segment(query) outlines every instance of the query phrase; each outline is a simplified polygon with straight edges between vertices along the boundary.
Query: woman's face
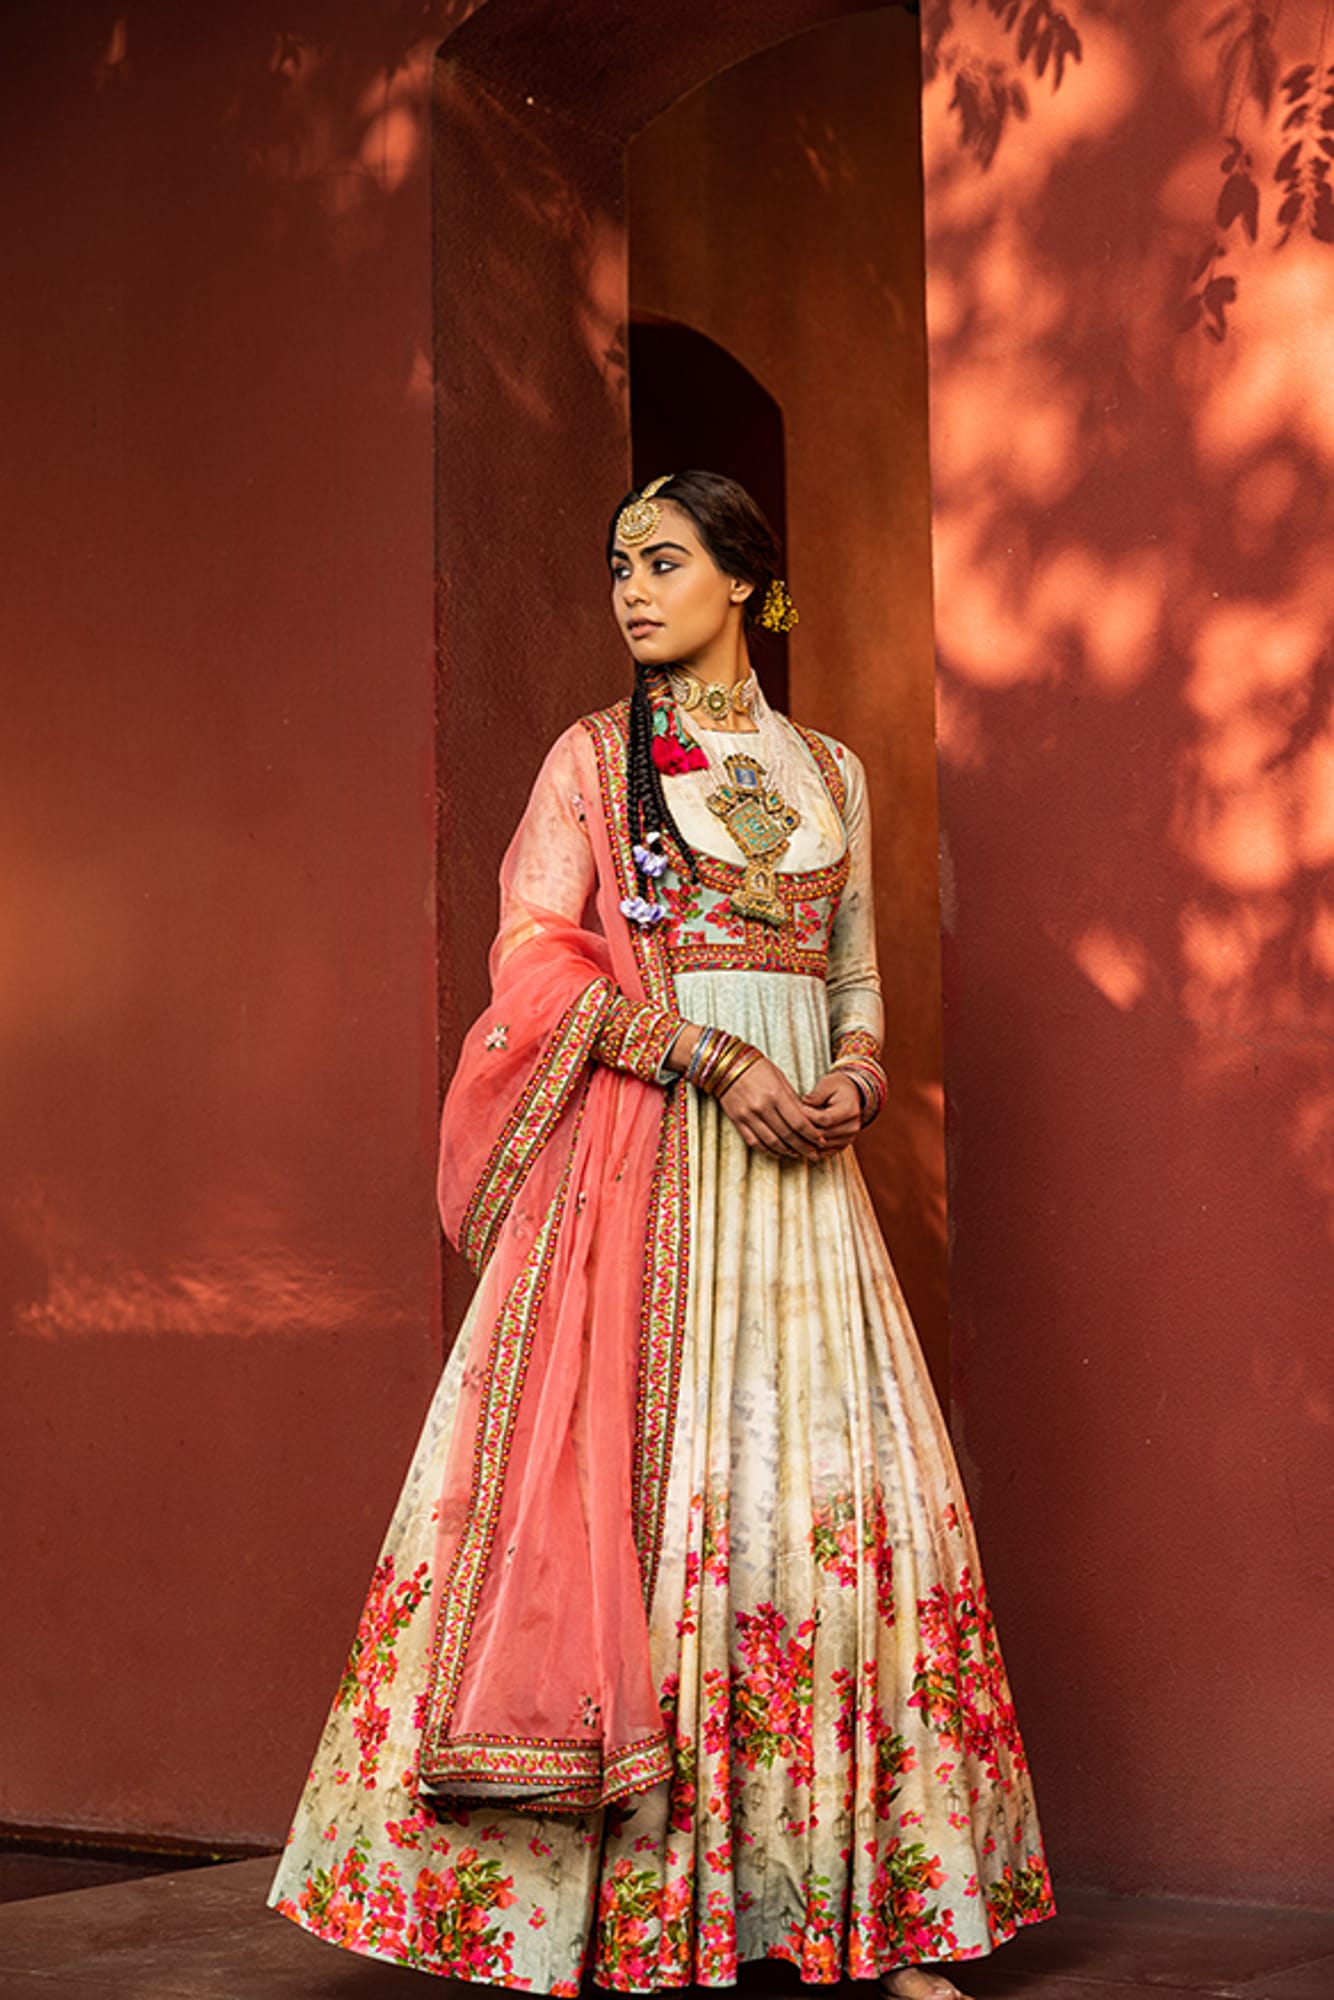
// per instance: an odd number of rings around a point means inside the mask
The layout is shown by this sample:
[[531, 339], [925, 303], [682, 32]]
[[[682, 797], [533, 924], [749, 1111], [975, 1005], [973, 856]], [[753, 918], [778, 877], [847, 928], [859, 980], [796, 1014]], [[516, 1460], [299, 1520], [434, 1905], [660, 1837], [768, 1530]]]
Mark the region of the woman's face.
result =
[[669, 500], [659, 501], [660, 523], [646, 542], [630, 548], [616, 540], [610, 561], [614, 616], [637, 664], [664, 666], [700, 659], [740, 620], [740, 609], [753, 586], [721, 573], [689, 515]]

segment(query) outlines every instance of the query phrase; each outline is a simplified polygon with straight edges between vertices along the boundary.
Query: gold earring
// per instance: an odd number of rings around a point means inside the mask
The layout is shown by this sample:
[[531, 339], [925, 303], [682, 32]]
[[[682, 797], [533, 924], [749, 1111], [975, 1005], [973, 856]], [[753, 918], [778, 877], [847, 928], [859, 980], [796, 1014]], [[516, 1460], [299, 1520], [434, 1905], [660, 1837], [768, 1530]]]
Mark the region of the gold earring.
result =
[[799, 622], [799, 615], [783, 579], [776, 577], [769, 584], [758, 619], [760, 627], [773, 632], [786, 633]]

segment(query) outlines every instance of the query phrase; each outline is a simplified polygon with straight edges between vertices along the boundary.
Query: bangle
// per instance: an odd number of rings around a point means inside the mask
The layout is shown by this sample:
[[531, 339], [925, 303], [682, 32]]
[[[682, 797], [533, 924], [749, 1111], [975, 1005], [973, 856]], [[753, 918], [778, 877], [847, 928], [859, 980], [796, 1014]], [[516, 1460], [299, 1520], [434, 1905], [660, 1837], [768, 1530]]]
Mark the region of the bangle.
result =
[[723, 1068], [730, 1065], [730, 1059], [743, 1045], [737, 1037], [717, 1029], [709, 1050], [694, 1079], [698, 1088], [709, 1094], [714, 1094], [718, 1075]]
[[717, 1045], [711, 1048], [709, 1057], [696, 1078], [697, 1088], [718, 1100], [761, 1057], [761, 1052], [740, 1038], [729, 1034], [721, 1034]]
[[837, 1057], [832, 1068], [837, 1072], [849, 1075], [856, 1086], [862, 1099], [862, 1126], [867, 1125], [875, 1118], [883, 1107], [888, 1091], [888, 1079], [882, 1065], [874, 1056], [849, 1055]]
[[711, 1093], [718, 1101], [760, 1058], [760, 1051], [744, 1044], [742, 1049], [711, 1083]]
[[688, 1082], [696, 1082], [710, 1049], [720, 1039], [722, 1031], [714, 1027], [706, 1026], [701, 1030], [683, 1073], [684, 1080]]

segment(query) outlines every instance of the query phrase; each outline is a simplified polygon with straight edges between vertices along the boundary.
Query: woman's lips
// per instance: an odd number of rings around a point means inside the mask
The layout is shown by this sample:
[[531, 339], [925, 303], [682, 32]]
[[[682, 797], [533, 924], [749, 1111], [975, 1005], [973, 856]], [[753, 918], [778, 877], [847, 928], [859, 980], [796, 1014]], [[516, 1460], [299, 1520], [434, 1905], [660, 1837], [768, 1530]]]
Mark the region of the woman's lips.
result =
[[661, 621], [635, 620], [629, 623], [627, 627], [630, 636], [637, 637], [661, 628]]

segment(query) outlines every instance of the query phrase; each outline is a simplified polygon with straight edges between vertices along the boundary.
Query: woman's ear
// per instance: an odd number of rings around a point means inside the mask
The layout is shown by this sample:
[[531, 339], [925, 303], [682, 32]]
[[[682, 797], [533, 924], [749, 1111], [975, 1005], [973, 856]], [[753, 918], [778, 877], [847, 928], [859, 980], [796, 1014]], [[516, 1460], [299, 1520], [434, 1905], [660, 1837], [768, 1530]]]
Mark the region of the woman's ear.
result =
[[754, 587], [753, 583], [740, 579], [732, 579], [730, 591], [730, 601], [735, 604], [743, 604], [753, 593]]

